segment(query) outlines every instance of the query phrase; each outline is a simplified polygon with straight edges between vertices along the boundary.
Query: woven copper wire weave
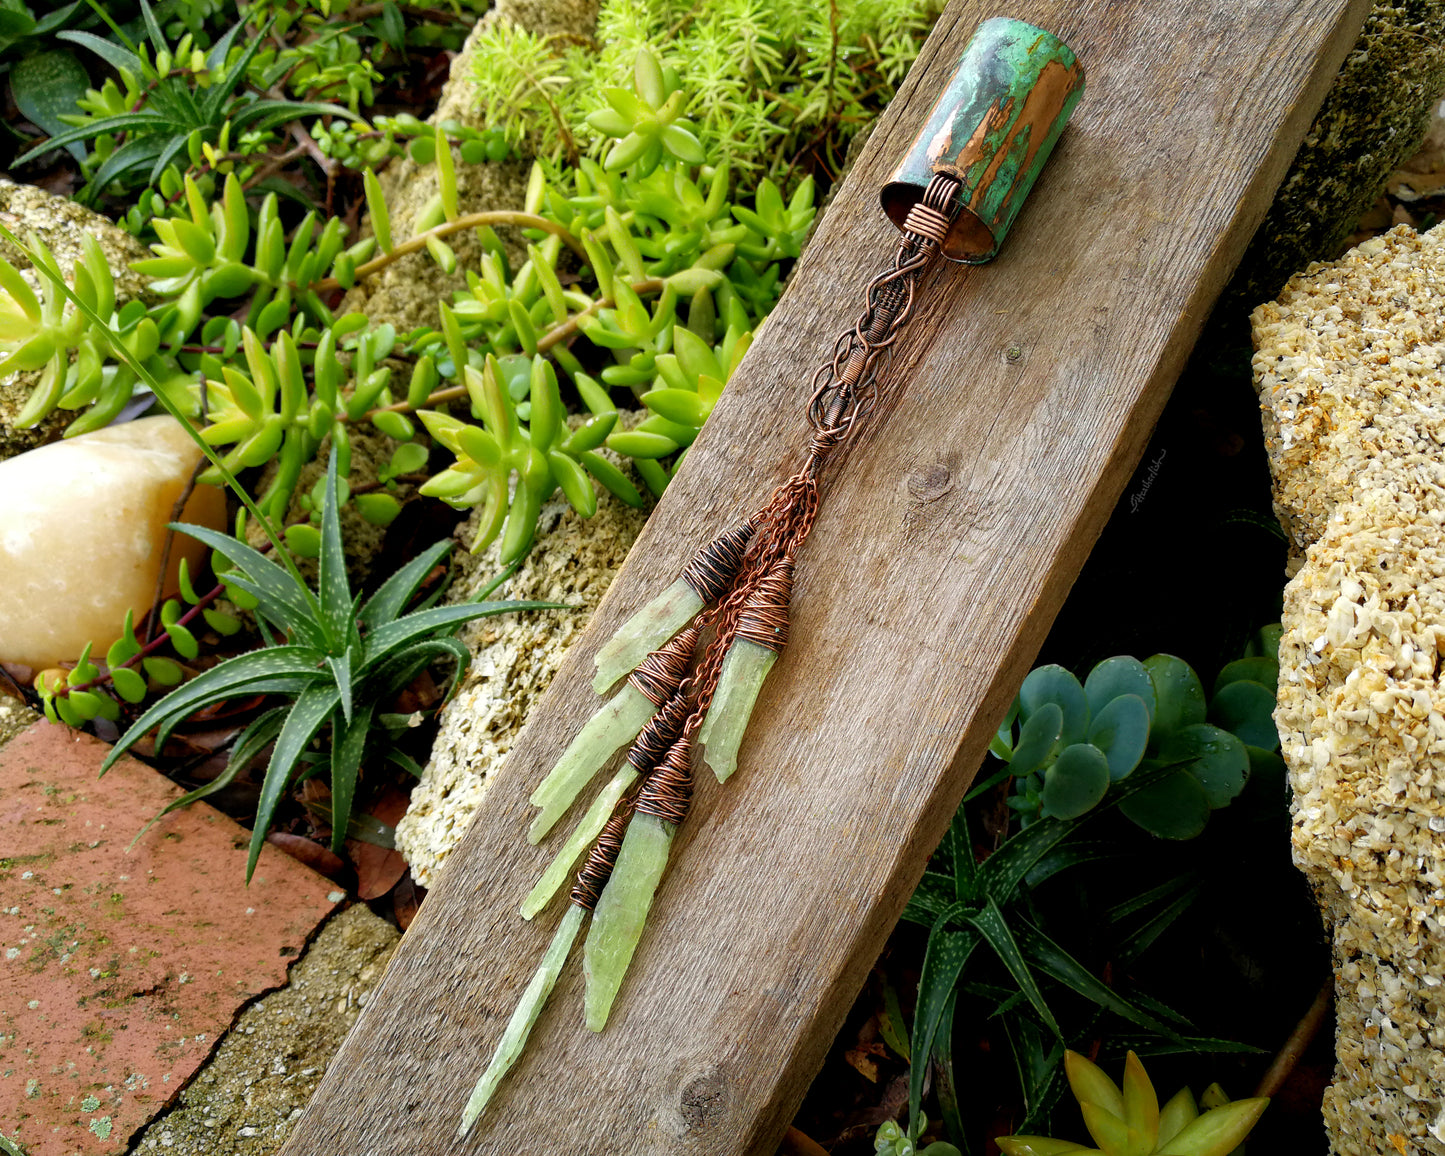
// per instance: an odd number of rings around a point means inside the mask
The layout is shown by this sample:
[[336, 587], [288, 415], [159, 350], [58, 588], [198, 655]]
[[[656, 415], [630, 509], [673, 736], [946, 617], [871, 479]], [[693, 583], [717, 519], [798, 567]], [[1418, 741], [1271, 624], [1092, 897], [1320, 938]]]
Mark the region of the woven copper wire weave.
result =
[[690, 807], [693, 790], [693, 780], [691, 768], [691, 744], [688, 738], [679, 738], [644, 781], [636, 796], [635, 812], [651, 815], [675, 826], [684, 822]]
[[589, 910], [593, 910], [614, 868], [633, 808], [631, 800], [625, 800], [604, 826], [577, 875], [570, 897], [572, 903]]
[[727, 530], [701, 548], [683, 570], [681, 577], [705, 603], [715, 602], [725, 594], [732, 585], [754, 531], [754, 523], [749, 520]]
[[785, 556], [761, 578], [747, 598], [737, 620], [735, 636], [775, 651], [781, 651], [787, 644], [789, 628], [789, 612], [795, 564], [790, 556]]
[[689, 699], [685, 694], [677, 694], [647, 721], [629, 749], [625, 761], [640, 773], [645, 774], [651, 772], [672, 747], [682, 733], [684, 725], [692, 709]]
[[661, 706], [674, 696], [685, 678], [699, 638], [699, 629], [695, 625], [687, 627], [661, 648], [650, 653], [629, 675], [628, 682], [657, 706]]
[[811, 453], [823, 457], [848, 436], [857, 420], [869, 413], [874, 403], [880, 360], [886, 357], [913, 311], [917, 284], [937, 255], [954, 210], [958, 181], [941, 173], [935, 177], [909, 215], [893, 268], [874, 278], [864, 292], [865, 309], [854, 326], [836, 339], [832, 358], [815, 371], [808, 414], [815, 431]]

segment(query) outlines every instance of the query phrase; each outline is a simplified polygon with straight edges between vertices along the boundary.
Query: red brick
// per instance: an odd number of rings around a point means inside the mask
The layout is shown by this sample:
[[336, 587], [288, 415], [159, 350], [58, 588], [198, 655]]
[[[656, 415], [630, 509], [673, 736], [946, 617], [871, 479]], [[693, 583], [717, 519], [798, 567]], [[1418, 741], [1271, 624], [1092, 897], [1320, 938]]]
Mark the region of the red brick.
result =
[[320, 922], [336, 907], [334, 885], [271, 846], [264, 848], [251, 886], [243, 884], [249, 832], [202, 803], [164, 818], [128, 851], [137, 831], [181, 790], [157, 772], [128, 758], [97, 780], [105, 743], [41, 722], [0, 748], [0, 1129], [38, 1156], [123, 1152], [131, 1135], [162, 1111], [211, 1051], [247, 1001], [285, 982], [287, 970]]

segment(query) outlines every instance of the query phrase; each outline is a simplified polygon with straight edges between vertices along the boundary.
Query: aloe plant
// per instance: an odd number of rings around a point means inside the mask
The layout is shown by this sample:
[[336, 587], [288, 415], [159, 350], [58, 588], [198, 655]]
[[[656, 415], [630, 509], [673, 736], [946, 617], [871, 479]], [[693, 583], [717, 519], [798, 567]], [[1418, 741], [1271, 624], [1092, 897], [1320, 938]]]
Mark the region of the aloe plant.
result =
[[[329, 458], [322, 515], [318, 582], [315, 590], [256, 550], [223, 533], [177, 522], [171, 528], [201, 540], [231, 562], [223, 580], [255, 600], [255, 615], [278, 634], [268, 646], [222, 662], [165, 696], [141, 715], [108, 754], [101, 768], [102, 775], [147, 733], [156, 729], [158, 751], [178, 724], [207, 705], [241, 695], [265, 694], [289, 700], [266, 711], [245, 730], [237, 747], [255, 754], [274, 741], [274, 749], [265, 774], [249, 849], [246, 876], [250, 880], [273, 815], [303, 755], [314, 740], [329, 728], [334, 850], [344, 841], [360, 770], [379, 709], [426, 667], [442, 658], [454, 659], [453, 689], [467, 668], [471, 653], [452, 633], [465, 622], [513, 610], [557, 608], [555, 602], [479, 601], [405, 611], [426, 576], [449, 551], [451, 541], [438, 542], [392, 575], [368, 600], [353, 599], [347, 580], [337, 506], [337, 455], [334, 447]], [[223, 778], [172, 803], [167, 812], [217, 789], [243, 765], [234, 756]]]
[[1096, 1146], [1038, 1136], [1016, 1135], [996, 1139], [1003, 1156], [1063, 1156], [1074, 1153], [1096, 1156], [1228, 1156], [1243, 1142], [1270, 1101], [1262, 1097], [1230, 1101], [1216, 1083], [1206, 1090], [1198, 1105], [1189, 1089], [1185, 1087], [1161, 1107], [1151, 1081], [1134, 1051], [1127, 1053], [1121, 1089], [1099, 1067], [1074, 1051], [1067, 1051], [1063, 1060], [1069, 1085], [1080, 1106], [1085, 1125]]

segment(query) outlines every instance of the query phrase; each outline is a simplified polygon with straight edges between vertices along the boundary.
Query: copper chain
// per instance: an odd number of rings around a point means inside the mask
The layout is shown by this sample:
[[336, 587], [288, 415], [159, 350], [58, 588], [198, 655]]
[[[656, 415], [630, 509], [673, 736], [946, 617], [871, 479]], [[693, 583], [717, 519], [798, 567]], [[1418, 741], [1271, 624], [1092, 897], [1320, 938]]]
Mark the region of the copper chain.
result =
[[832, 357], [814, 372], [807, 415], [814, 432], [803, 467], [775, 489], [768, 502], [748, 520], [752, 535], [730, 590], [701, 613], [693, 626], [699, 633], [714, 632], [692, 675], [682, 681], [675, 700], [691, 704], [675, 744], [644, 780], [638, 793], [622, 803], [585, 862], [572, 900], [591, 908], [615, 862], [623, 829], [635, 808], [679, 824], [685, 816], [691, 795], [690, 748], [716, 693], [723, 661], [738, 632], [738, 622], [749, 599], [781, 560], [792, 562], [814, 526], [820, 505], [819, 477], [824, 464], [875, 406], [881, 372], [901, 331], [914, 311], [918, 284], [935, 259], [952, 220], [959, 183], [954, 177], [938, 174], [908, 215], [893, 267], [873, 279], [864, 291], [864, 307], [855, 324], [836, 339]]

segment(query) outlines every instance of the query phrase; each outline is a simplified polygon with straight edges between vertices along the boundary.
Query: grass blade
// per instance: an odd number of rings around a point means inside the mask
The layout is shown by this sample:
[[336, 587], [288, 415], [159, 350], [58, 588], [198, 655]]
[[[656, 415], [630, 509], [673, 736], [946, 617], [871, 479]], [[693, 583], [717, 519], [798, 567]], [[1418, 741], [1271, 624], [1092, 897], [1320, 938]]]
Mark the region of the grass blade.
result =
[[230, 784], [241, 770], [279, 733], [287, 708], [275, 707], [258, 716], [242, 733], [233, 746], [225, 770], [214, 779], [171, 801], [142, 827], [130, 844], [132, 848], [154, 824], [167, 815], [221, 790]]
[[389, 577], [362, 606], [357, 616], [358, 624], [365, 628], [374, 628], [394, 620], [408, 604], [428, 574], [450, 551], [453, 545], [452, 540], [444, 539], [421, 553]]
[[320, 676], [319, 664], [322, 656], [314, 648], [298, 646], [282, 646], [246, 653], [227, 660], [171, 692], [143, 713], [107, 755], [101, 766], [101, 774], [107, 771], [122, 754], [152, 728], [171, 718], [182, 718], [212, 699], [245, 690], [250, 683], [286, 675], [305, 675]]
[[969, 921], [990, 944], [1036, 1012], [1056, 1038], [1062, 1040], [1062, 1031], [1049, 1008], [999, 907], [991, 898], [987, 898], [985, 905], [970, 916]]
[[983, 937], [971, 926], [956, 930], [947, 926], [951, 920], [965, 920], [973, 909], [960, 903], [940, 917], [929, 937], [920, 977], [911, 1048], [915, 1062], [911, 1064], [909, 1080], [909, 1111], [910, 1133], [920, 1119], [923, 1085], [934, 1041], [946, 1008], [969, 957]]

